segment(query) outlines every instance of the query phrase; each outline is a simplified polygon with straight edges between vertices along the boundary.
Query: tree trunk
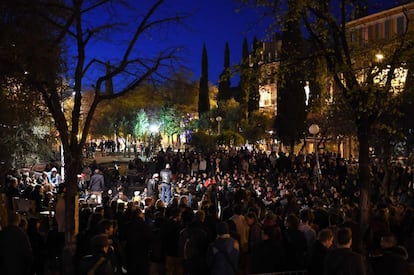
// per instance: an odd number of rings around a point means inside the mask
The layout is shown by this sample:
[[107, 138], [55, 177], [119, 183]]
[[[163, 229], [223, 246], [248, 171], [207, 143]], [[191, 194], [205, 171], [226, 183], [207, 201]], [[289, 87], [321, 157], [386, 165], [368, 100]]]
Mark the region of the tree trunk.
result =
[[64, 275], [68, 274], [70, 275], [75, 274], [75, 267], [74, 257], [76, 250], [76, 229], [77, 221], [76, 216], [77, 190], [77, 177], [78, 169], [82, 160], [81, 152], [65, 152], [65, 189], [66, 187], [65, 196], [65, 244], [63, 253], [62, 258], [63, 264], [62, 271]]
[[384, 177], [382, 180], [381, 185], [384, 191], [384, 193], [385, 197], [389, 197], [390, 193], [390, 185], [391, 169], [390, 171], [391, 166], [391, 162], [392, 148], [390, 140], [386, 140], [386, 141], [383, 146], [383, 152], [384, 172]]
[[[370, 179], [369, 156], [369, 141], [368, 128], [365, 124], [361, 124], [358, 128], [359, 154], [359, 172], [360, 194], [360, 236], [363, 236], [366, 231], [368, 227], [369, 218], [370, 214]], [[358, 244], [360, 248], [363, 248], [362, 243]], [[360, 241], [362, 242], [362, 237]]]

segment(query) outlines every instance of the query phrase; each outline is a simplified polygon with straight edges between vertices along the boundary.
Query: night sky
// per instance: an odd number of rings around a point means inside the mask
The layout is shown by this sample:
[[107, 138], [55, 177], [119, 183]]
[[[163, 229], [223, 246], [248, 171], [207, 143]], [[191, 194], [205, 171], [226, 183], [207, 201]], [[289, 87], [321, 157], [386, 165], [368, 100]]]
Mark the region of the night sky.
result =
[[[149, 57], [168, 47], [179, 48], [180, 64], [185, 68], [192, 72], [192, 80], [199, 80], [201, 73], [201, 60], [203, 45], [207, 47], [209, 67], [209, 81], [216, 84], [223, 69], [225, 43], [229, 42], [230, 52], [230, 65], [240, 64], [243, 40], [246, 37], [250, 47], [255, 36], [259, 40], [265, 38], [267, 23], [259, 22], [261, 17], [257, 11], [244, 9], [236, 13], [237, 3], [233, 0], [176, 0], [165, 2], [165, 6], [160, 9], [158, 16], [165, 17], [177, 11], [185, 13], [189, 15], [181, 25], [171, 25], [160, 30], [151, 31], [144, 39], [138, 41], [136, 52], [145, 57]], [[96, 57], [102, 60], [120, 60], [120, 54], [125, 48], [126, 42], [131, 36], [124, 30], [117, 30], [100, 37], [99, 41], [91, 41], [91, 45], [87, 48], [89, 52], [87, 55], [89, 59]], [[126, 21], [130, 24], [136, 23], [137, 15], [148, 2], [142, 1], [134, 3], [136, 10], [123, 10], [121, 14], [112, 14], [108, 18], [104, 12], [98, 12], [93, 16], [87, 18], [94, 23], [106, 20], [120, 21], [120, 19]], [[86, 77], [85, 84], [95, 82], [93, 77]], [[238, 80], [234, 80], [233, 85], [237, 85]]]
[[[231, 65], [237, 65], [241, 60], [241, 55], [243, 39], [246, 38], [250, 48], [255, 36], [259, 40], [266, 38], [266, 29], [270, 19], [264, 22], [260, 20], [262, 16], [258, 11], [250, 9], [242, 9], [236, 13], [238, 5], [237, 1], [231, 0], [176, 0], [167, 1], [160, 11], [159, 17], [178, 11], [191, 14], [181, 25], [173, 26], [151, 33], [150, 37], [140, 40], [136, 51], [144, 56], [154, 54], [166, 47], [173, 47], [180, 48], [180, 64], [192, 72], [192, 80], [198, 80], [201, 75], [201, 56], [204, 43], [207, 48], [209, 67], [209, 81], [214, 84], [218, 83], [219, 76], [223, 69], [225, 43], [229, 42]], [[108, 59], [119, 60], [118, 54], [125, 48], [125, 42], [130, 36], [124, 36], [122, 32], [115, 32], [110, 33], [110, 39], [103, 43], [94, 43], [90, 47], [91, 58], [96, 56]], [[131, 23], [137, 18], [137, 11], [143, 11], [142, 7], [154, 1], [133, 1], [136, 10], [124, 10], [122, 14], [110, 15], [116, 20], [120, 18]], [[397, 5], [395, 1], [373, 1], [372, 7], [377, 11]], [[102, 17], [103, 13], [100, 13], [90, 20], [97, 20], [108, 19]], [[231, 79], [231, 86], [238, 85], [238, 78]]]

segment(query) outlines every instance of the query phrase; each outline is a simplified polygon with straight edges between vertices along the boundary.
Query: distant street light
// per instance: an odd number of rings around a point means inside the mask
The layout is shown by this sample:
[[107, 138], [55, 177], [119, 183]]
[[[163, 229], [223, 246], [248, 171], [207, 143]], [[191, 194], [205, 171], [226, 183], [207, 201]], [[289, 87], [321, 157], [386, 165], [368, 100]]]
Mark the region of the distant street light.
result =
[[318, 151], [318, 147], [316, 137], [320, 130], [319, 126], [316, 124], [312, 124], [309, 128], [309, 132], [314, 138], [314, 145], [315, 151], [316, 165], [317, 170], [316, 172], [317, 176], [317, 180], [318, 184], [320, 182], [320, 178], [321, 172], [319, 160]]
[[149, 127], [150, 133], [154, 134], [158, 132], [159, 130], [159, 126], [155, 124], [151, 124]]
[[376, 55], [375, 53], [375, 58], [377, 62], [382, 62], [383, 58], [384, 60], [384, 55], [381, 53], [377, 53]]
[[221, 116], [217, 116], [216, 118], [217, 124], [218, 122], [217, 128], [218, 126], [218, 135], [220, 135], [221, 131], [221, 125], [222, 117]]

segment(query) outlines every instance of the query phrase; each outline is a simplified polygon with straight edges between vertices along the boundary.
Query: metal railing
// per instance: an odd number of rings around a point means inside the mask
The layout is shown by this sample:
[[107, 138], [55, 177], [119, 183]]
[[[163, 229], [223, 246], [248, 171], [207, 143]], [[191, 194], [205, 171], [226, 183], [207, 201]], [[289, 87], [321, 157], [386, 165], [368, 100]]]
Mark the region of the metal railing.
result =
[[248, 274], [251, 275], [308, 275], [307, 270], [296, 270], [292, 271], [277, 272], [271, 273], [262, 273]]

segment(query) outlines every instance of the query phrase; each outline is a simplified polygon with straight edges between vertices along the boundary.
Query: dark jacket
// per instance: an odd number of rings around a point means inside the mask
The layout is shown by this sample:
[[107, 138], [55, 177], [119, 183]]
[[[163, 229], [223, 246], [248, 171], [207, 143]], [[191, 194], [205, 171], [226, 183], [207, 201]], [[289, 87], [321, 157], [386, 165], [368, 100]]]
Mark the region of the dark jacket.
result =
[[168, 184], [170, 184], [172, 180], [172, 173], [170, 169], [164, 169], [160, 171], [160, 179], [161, 183]]
[[33, 221], [29, 219], [29, 226], [27, 232], [30, 242], [32, 248], [33, 256], [34, 261], [32, 267], [32, 274], [40, 275], [44, 274], [44, 267], [47, 257], [47, 247], [45, 238], [39, 233], [37, 229], [33, 228], [37, 225], [32, 225]]
[[304, 234], [300, 231], [296, 229], [291, 229], [289, 228], [285, 230], [283, 240], [284, 238], [284, 245], [286, 257], [286, 266], [288, 270], [293, 270], [302, 269], [306, 267], [306, 263], [307, 243]]
[[312, 248], [309, 262], [308, 267], [308, 275], [324, 275], [324, 261], [326, 256], [328, 252], [328, 249], [324, 246], [322, 244], [318, 239], [314, 244]]
[[253, 247], [251, 253], [251, 273], [272, 273], [276, 272], [283, 271], [285, 267], [285, 256], [283, 247], [281, 243], [277, 241], [273, 240], [263, 240]]
[[354, 252], [349, 248], [337, 248], [328, 252], [325, 258], [324, 263], [324, 275], [366, 275], [366, 265], [362, 255]]
[[20, 275], [29, 274], [33, 260], [32, 250], [29, 239], [26, 233], [20, 228], [16, 226], [9, 226], [0, 231], [0, 273], [3, 275]]
[[128, 273], [135, 274], [148, 274], [149, 270], [149, 253], [151, 238], [152, 236], [150, 227], [146, 224], [142, 218], [138, 217], [132, 217], [131, 222], [126, 224], [126, 243], [125, 250], [127, 261], [127, 267]]
[[370, 269], [370, 273], [374, 275], [384, 275], [388, 274], [397, 275], [409, 275], [409, 266], [406, 260], [404, 259], [404, 254], [402, 250], [397, 247], [383, 250], [382, 255], [375, 257], [370, 257], [369, 259]]
[[182, 228], [180, 222], [172, 219], [169, 219], [163, 229], [163, 234], [162, 234], [164, 245], [165, 243], [165, 248], [166, 256], [178, 257], [179, 255], [179, 242], [180, 232]]
[[206, 255], [209, 242], [208, 234], [206, 229], [202, 223], [198, 222], [191, 222], [186, 228], [182, 229], [180, 233], [179, 248], [180, 255], [182, 255], [184, 259], [186, 271], [190, 274], [195, 274], [199, 275], [207, 273], [206, 259]]
[[89, 190], [91, 191], [95, 191], [99, 192], [104, 191], [105, 187], [105, 182], [104, 177], [103, 175], [99, 173], [94, 173], [96, 174], [92, 175], [89, 186]]
[[152, 197], [156, 199], [158, 198], [158, 185], [156, 180], [152, 178], [148, 180], [147, 187], [147, 195], [148, 197]]
[[207, 253], [207, 264], [211, 275], [219, 275], [224, 274], [228, 275], [237, 274], [238, 267], [238, 263], [239, 251], [235, 249], [234, 244], [235, 240], [228, 235], [228, 237], [219, 237], [209, 245]]

